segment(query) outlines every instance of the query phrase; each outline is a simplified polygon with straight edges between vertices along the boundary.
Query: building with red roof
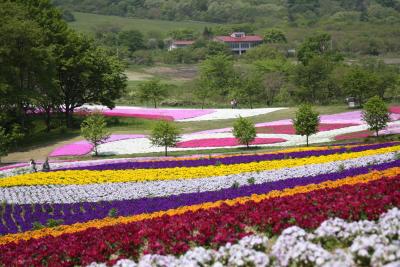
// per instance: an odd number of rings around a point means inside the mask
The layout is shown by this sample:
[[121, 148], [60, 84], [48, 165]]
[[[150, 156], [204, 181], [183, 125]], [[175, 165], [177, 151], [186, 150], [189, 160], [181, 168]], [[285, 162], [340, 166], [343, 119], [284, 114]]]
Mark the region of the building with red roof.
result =
[[247, 35], [243, 32], [235, 32], [228, 36], [218, 36], [214, 37], [214, 41], [221, 42], [222, 42], [229, 46], [230, 50], [235, 53], [240, 55], [244, 53], [248, 50], [256, 46], [257, 46], [263, 42], [263, 38], [261, 36], [257, 35]]
[[172, 41], [168, 48], [168, 51], [174, 50], [174, 49], [187, 47], [194, 44], [195, 41], [191, 40], [176, 40]]

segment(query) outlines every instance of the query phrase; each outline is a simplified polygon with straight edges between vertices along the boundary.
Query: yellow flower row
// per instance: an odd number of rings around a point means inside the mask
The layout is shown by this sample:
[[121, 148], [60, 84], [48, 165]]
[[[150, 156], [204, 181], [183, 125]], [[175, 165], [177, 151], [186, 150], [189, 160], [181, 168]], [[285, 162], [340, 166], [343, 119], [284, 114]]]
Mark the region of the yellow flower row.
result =
[[233, 206], [237, 204], [243, 204], [249, 201], [259, 202], [268, 199], [293, 195], [301, 193], [305, 193], [320, 189], [337, 188], [346, 185], [351, 185], [365, 183], [383, 178], [390, 179], [400, 174], [400, 168], [398, 167], [393, 168], [382, 171], [374, 171], [370, 173], [357, 176], [349, 177], [340, 180], [332, 181], [328, 181], [318, 184], [311, 184], [304, 186], [299, 186], [282, 190], [277, 190], [264, 194], [258, 195], [254, 194], [250, 196], [237, 198], [228, 200], [222, 200], [214, 202], [210, 202], [189, 206], [185, 206], [170, 210], [124, 217], [113, 218], [109, 217], [102, 219], [98, 219], [83, 223], [78, 223], [70, 225], [65, 225], [53, 228], [46, 228], [39, 230], [30, 231], [14, 234], [10, 234], [0, 237], [0, 245], [12, 242], [18, 242], [22, 240], [36, 239], [48, 236], [52, 236], [56, 237], [65, 234], [69, 234], [83, 231], [89, 228], [100, 228], [120, 224], [124, 224], [166, 216], [173, 216], [183, 214], [187, 212], [195, 212], [201, 209], [209, 209], [216, 208], [222, 205], [228, 205]]
[[280, 160], [255, 162], [230, 165], [191, 167], [151, 169], [116, 170], [96, 171], [81, 170], [71, 171], [65, 171], [42, 173], [42, 172], [4, 178], [0, 180], [0, 187], [32, 185], [65, 184], [81, 184], [102, 183], [125, 182], [138, 182], [159, 180], [189, 179], [213, 176], [218, 176], [261, 171], [301, 166], [311, 164], [318, 164], [342, 160], [352, 159], [360, 157], [392, 152], [400, 150], [400, 146], [395, 146], [379, 149], [356, 152], [304, 158]]

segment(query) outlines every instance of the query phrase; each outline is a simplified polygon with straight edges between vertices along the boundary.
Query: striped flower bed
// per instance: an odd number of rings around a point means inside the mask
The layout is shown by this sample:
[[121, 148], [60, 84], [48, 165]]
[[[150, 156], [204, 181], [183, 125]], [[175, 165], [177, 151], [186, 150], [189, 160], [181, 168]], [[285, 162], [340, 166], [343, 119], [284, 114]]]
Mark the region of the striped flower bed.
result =
[[[267, 126], [257, 127], [257, 132], [260, 133], [264, 133], [285, 134], [293, 135], [297, 134], [292, 124], [289, 124], [285, 125], [279, 125]], [[319, 126], [319, 132], [331, 131], [332, 130], [355, 126], [359, 125], [360, 124], [350, 123], [321, 123]]]
[[[236, 138], [210, 138], [206, 139], [199, 139], [187, 141], [179, 142], [177, 145], [178, 148], [188, 148], [211, 147], [228, 147], [239, 146], [241, 145]], [[270, 144], [280, 143], [286, 141], [286, 139], [280, 138], [255, 138], [255, 140], [251, 142], [251, 145]]]
[[[330, 218], [340, 218], [348, 221], [371, 220], [371, 224], [389, 209], [400, 206], [400, 160], [398, 156], [400, 144], [393, 142], [383, 144], [311, 149], [255, 155], [220, 156], [216, 159], [187, 159], [164, 161], [130, 162], [98, 165], [90, 168], [20, 175], [0, 179], [0, 201], [5, 202], [0, 207], [0, 265], [9, 266], [70, 266], [91, 264], [95, 262], [111, 265], [122, 259], [140, 260], [145, 254], [174, 255], [186, 255], [194, 247], [215, 250], [226, 248], [228, 242], [235, 243], [247, 236], [267, 233], [266, 238], [279, 234], [288, 235], [284, 230], [294, 225], [318, 233], [325, 233], [321, 229]], [[288, 252], [276, 253], [263, 251], [271, 264], [282, 260], [281, 266], [291, 265], [290, 261], [278, 256], [282, 254], [292, 255]], [[306, 240], [308, 244], [321, 245], [328, 253], [334, 253], [323, 246], [323, 240]], [[381, 256], [381, 262], [395, 261], [391, 257]], [[289, 250], [296, 248], [296, 244], [281, 245]], [[361, 265], [358, 256], [354, 256], [354, 265]], [[328, 256], [331, 261], [339, 262], [338, 258]], [[343, 229], [337, 236], [346, 235]], [[237, 251], [232, 256], [240, 257]], [[282, 244], [279, 240], [274, 244]], [[393, 242], [399, 239], [395, 236]]]

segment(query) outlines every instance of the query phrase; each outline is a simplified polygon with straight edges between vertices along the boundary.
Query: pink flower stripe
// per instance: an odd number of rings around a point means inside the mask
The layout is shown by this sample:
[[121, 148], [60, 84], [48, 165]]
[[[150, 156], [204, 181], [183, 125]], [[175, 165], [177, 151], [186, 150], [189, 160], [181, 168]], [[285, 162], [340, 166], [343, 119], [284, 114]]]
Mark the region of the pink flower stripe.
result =
[[364, 138], [368, 137], [373, 135], [371, 131], [367, 130], [363, 130], [365, 131], [362, 131], [351, 133], [339, 135], [335, 137], [335, 140], [345, 140], [349, 139]]
[[[296, 133], [295, 129], [294, 129], [293, 125], [276, 125], [274, 126], [267, 126], [259, 127], [257, 128], [257, 132], [262, 133], [267, 133], [284, 134], [295, 135]], [[335, 123], [329, 124], [323, 123], [319, 125], [319, 131], [324, 132], [322, 131], [327, 131], [348, 127], [353, 126], [357, 126], [357, 124], [345, 123]]]
[[393, 106], [389, 108], [389, 111], [392, 113], [396, 114], [400, 114], [400, 106]]
[[[177, 145], [178, 148], [186, 148], [207, 147], [225, 147], [238, 146], [240, 145], [235, 138], [210, 138], [208, 139], [201, 139], [179, 142]], [[254, 145], [261, 144], [271, 144], [283, 142], [287, 141], [286, 139], [280, 138], [257, 138], [250, 144]]]
[[[215, 112], [215, 110], [209, 109], [203, 109], [205, 110], [197, 109], [165, 109], [143, 108], [122, 108], [124, 107], [111, 109], [104, 109], [100, 111], [106, 116], [127, 117], [133, 117], [149, 119], [177, 120], [187, 119], [201, 116]], [[82, 110], [79, 114], [87, 114], [87, 110]]]
[[[85, 155], [91, 152], [93, 148], [92, 144], [85, 140], [84, 140], [62, 146], [56, 149], [49, 155], [50, 157], [71, 156], [78, 156]], [[104, 143], [107, 143], [122, 140], [138, 138], [143, 138], [146, 136], [144, 135], [130, 134], [126, 134], [124, 135], [111, 135], [109, 139]]]

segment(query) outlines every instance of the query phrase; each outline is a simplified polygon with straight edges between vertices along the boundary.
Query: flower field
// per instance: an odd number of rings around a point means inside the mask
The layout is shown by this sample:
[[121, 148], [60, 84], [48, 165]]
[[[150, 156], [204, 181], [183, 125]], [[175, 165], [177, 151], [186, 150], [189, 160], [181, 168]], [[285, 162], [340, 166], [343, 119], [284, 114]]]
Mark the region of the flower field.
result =
[[77, 111], [78, 113], [85, 114], [90, 111], [97, 110], [106, 116], [119, 117], [133, 117], [147, 119], [165, 120], [174, 121], [203, 121], [227, 119], [233, 119], [240, 116], [247, 117], [255, 116], [265, 114], [284, 109], [285, 108], [270, 108], [248, 109], [186, 109], [164, 108], [146, 108], [126, 106], [118, 106], [112, 109], [103, 106], [93, 105], [84, 105], [81, 109]]
[[62, 163], [51, 172], [27, 173], [0, 178], [0, 258], [0, 266], [75, 266], [80, 265], [105, 266], [230, 266], [382, 266], [400, 261], [400, 184], [400, 141], [376, 144], [364, 144], [324, 147], [297, 148], [268, 153], [233, 155], [216, 155], [204, 158], [200, 157], [131, 159], [115, 159], [74, 163]]

